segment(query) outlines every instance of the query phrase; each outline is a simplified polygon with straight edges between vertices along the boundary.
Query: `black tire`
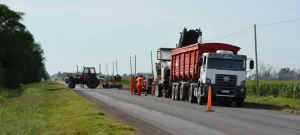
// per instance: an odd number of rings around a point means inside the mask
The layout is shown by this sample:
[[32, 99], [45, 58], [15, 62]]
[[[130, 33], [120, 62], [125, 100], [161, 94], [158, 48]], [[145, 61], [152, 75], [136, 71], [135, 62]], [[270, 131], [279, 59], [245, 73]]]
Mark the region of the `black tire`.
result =
[[151, 94], [151, 87], [148, 87], [147, 90], [147, 94]]
[[179, 91], [179, 87], [180, 86], [176, 85], [175, 92], [175, 100], [179, 100], [180, 98]]
[[243, 107], [244, 103], [244, 99], [238, 99], [236, 102], [236, 106], [239, 107]]
[[[204, 97], [201, 97], [201, 94], [198, 94], [197, 97], [197, 104], [200, 105], [204, 105], [205, 101], [204, 102]], [[200, 93], [201, 93], [201, 92], [200, 91]]]
[[186, 97], [186, 92], [184, 86], [184, 84], [182, 84], [179, 91], [180, 95], [180, 100], [185, 101]]
[[97, 88], [99, 86], [100, 82], [97, 77], [90, 77], [86, 80], [86, 84], [88, 88]]
[[162, 97], [163, 86], [161, 85], [159, 85], [158, 90], [158, 97]]
[[75, 83], [71, 82], [68, 84], [68, 88], [73, 89], [75, 88]]
[[194, 91], [192, 85], [190, 85], [188, 96], [189, 96], [189, 101], [190, 103], [194, 103], [195, 101]]
[[173, 84], [172, 89], [171, 96], [172, 100], [175, 100], [175, 90], [176, 86], [174, 85]]

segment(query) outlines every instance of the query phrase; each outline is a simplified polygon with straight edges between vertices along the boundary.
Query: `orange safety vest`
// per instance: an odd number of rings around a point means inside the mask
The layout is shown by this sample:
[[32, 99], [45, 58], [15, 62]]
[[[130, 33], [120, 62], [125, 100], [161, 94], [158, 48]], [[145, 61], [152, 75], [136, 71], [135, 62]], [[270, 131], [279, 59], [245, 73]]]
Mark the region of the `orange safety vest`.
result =
[[143, 84], [143, 78], [142, 77], [138, 77], [137, 81], [138, 81], [137, 85], [140, 86], [144, 85]]

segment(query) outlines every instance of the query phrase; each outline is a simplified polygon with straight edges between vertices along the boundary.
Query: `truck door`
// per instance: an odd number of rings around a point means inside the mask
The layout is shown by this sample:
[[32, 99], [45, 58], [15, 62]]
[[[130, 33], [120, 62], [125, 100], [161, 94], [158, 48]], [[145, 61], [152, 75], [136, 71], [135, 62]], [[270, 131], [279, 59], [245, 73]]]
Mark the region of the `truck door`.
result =
[[199, 61], [200, 65], [199, 63], [200, 67], [200, 78], [199, 79], [202, 84], [203, 79], [207, 78], [206, 77], [205, 71], [206, 69], [206, 56], [201, 56], [203, 57], [200, 57]]

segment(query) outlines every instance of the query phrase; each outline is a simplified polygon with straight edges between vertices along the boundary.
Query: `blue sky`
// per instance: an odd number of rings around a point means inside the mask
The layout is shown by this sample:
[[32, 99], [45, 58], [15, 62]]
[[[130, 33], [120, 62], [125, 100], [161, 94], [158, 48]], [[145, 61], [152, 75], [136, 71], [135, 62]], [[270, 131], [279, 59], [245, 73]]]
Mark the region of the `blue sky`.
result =
[[[242, 48], [239, 54], [245, 54], [254, 59], [255, 54], [254, 49], [254, 34], [253, 29], [225, 38], [218, 38], [251, 27], [255, 24], [266, 24], [300, 17], [300, 0], [225, 0], [184, 0], [91, 0], [0, 0], [0, 3], [8, 5], [13, 10], [25, 12], [24, 20], [23, 22], [35, 37], [36, 41], [41, 43], [47, 59], [46, 66], [49, 73], [53, 74], [59, 71], [63, 71], [76, 72], [76, 63], [80, 66], [94, 66], [98, 68], [98, 64], [102, 64], [102, 72], [106, 74], [105, 67], [105, 63], [108, 63], [109, 73], [112, 73], [112, 62], [117, 60], [119, 73], [130, 73], [129, 57], [137, 54], [137, 72], [151, 72], [150, 51], [153, 51], [153, 59], [156, 60], [156, 50], [160, 47], [174, 47], [179, 39], [179, 34], [185, 26], [189, 29], [200, 28], [203, 32], [203, 41], [220, 42], [236, 45]], [[263, 63], [271, 65], [277, 68], [288, 66], [294, 68], [300, 67], [300, 63], [297, 61], [299, 49], [300, 20], [292, 22], [266, 27], [258, 27], [257, 30], [259, 63]], [[212, 38], [217, 40], [210, 41]]]

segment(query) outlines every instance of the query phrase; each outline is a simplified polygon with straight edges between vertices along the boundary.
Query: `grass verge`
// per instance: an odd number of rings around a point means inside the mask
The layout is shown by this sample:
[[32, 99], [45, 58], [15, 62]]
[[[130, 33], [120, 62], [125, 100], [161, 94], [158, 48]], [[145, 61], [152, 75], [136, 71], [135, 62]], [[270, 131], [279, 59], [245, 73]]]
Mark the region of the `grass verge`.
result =
[[245, 101], [245, 107], [251, 108], [266, 109], [273, 110], [277, 110], [282, 111], [287, 113], [298, 114], [300, 115], [300, 99], [285, 98], [277, 97], [260, 97], [248, 96]]
[[50, 81], [27, 85], [18, 90], [11, 91], [5, 90], [0, 90], [0, 134], [28, 134], [32, 135], [39, 134], [86, 134], [109, 135], [128, 135], [133, 133], [133, 128], [129, 126], [125, 126], [112, 120], [105, 118], [104, 113], [100, 112], [89, 103], [83, 99], [73, 91], [66, 89], [63, 85]]

